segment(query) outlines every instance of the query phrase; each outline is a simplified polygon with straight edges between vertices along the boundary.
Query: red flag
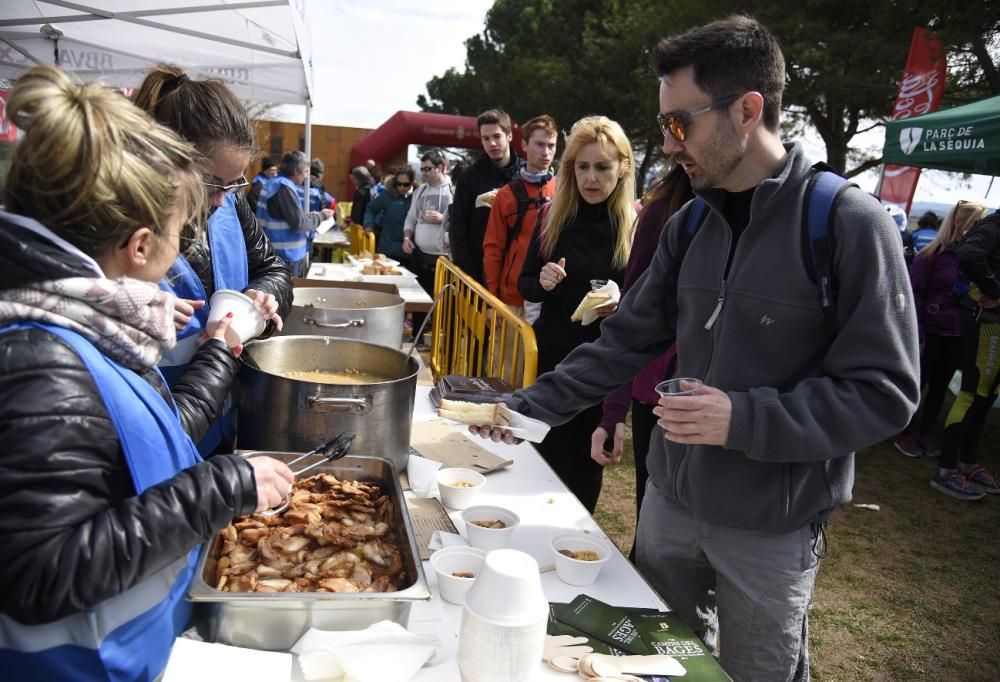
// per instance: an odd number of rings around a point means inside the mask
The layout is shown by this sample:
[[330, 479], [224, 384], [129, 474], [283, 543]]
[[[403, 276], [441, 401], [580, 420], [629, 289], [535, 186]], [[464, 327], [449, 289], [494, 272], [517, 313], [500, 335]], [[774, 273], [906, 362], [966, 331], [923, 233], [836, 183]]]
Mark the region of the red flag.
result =
[[[946, 58], [943, 44], [931, 30], [919, 26], [914, 30], [904, 75], [892, 115], [893, 121], [931, 112], [937, 109], [941, 99], [946, 73]], [[879, 195], [882, 200], [900, 205], [908, 214], [921, 169], [915, 167], [892, 165], [884, 165], [879, 185]]]
[[6, 107], [8, 91], [4, 90], [0, 90], [0, 142], [12, 142], [16, 140], [17, 132], [16, 128], [9, 120], [6, 115]]

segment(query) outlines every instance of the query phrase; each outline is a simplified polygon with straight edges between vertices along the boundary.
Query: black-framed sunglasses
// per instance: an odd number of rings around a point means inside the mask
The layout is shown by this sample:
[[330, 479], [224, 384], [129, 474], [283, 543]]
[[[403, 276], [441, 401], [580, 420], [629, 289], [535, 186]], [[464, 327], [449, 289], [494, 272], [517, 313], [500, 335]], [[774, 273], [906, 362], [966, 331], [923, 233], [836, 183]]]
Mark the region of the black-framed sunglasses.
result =
[[670, 134], [677, 142], [685, 142], [687, 134], [687, 128], [692, 118], [702, 114], [728, 105], [740, 98], [742, 93], [721, 98], [703, 107], [687, 111], [681, 111], [657, 114], [656, 120], [664, 136]]
[[395, 184], [395, 187], [400, 188], [408, 188], [412, 186], [412, 182], [398, 182], [398, 180]]
[[246, 187], [250, 184], [244, 175], [232, 184], [222, 184], [206, 181], [203, 182], [210, 194], [216, 194], [220, 193], [227, 194], [233, 194], [239, 190]]

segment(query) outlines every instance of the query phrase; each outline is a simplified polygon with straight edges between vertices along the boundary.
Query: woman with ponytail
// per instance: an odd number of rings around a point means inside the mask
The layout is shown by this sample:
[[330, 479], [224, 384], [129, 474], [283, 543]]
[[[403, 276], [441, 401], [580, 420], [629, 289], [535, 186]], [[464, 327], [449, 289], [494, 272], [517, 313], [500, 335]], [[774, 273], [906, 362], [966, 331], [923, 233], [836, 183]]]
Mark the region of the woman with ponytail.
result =
[[[183, 371], [203, 332], [209, 313], [208, 300], [217, 289], [230, 289], [241, 291], [250, 296], [268, 321], [263, 337], [281, 329], [282, 318], [291, 308], [292, 289], [288, 266], [276, 254], [267, 236], [259, 226], [243, 191], [248, 184], [244, 174], [252, 156], [257, 152], [252, 126], [245, 108], [220, 80], [192, 80], [177, 66], [160, 65], [150, 72], [134, 95], [135, 104], [195, 147], [201, 155], [201, 173], [209, 207], [206, 232], [189, 246], [168, 273], [164, 285], [177, 295], [178, 346], [162, 361], [164, 374], [172, 386]], [[228, 450], [235, 437], [235, 410], [229, 410], [198, 445], [202, 454]]]
[[[630, 142], [618, 123], [600, 115], [580, 119], [572, 128], [559, 167], [556, 193], [551, 203], [545, 207], [542, 225], [536, 230], [517, 285], [526, 301], [541, 302], [541, 313], [533, 326], [538, 344], [538, 374], [550, 371], [576, 347], [598, 339], [601, 324], [584, 325], [570, 320], [575, 309], [591, 289], [591, 280], [613, 280], [621, 286], [630, 252], [635, 214], [635, 164]], [[565, 424], [553, 428], [537, 449], [589, 511], [594, 512], [601, 488], [603, 467], [590, 457], [591, 436], [601, 420], [602, 408], [599, 404], [582, 412]], [[614, 313], [615, 304], [596, 309], [601, 318]]]
[[235, 516], [265, 509], [282, 499], [294, 477], [285, 465], [267, 458], [248, 460], [226, 454], [203, 462], [191, 440], [200, 438], [218, 413], [238, 365], [224, 338], [228, 320], [211, 330], [171, 395], [156, 365], [163, 352], [175, 345], [174, 296], [157, 287], [185, 244], [198, 238], [205, 194], [195, 150], [112, 90], [96, 84], [78, 86], [54, 66], [38, 66], [21, 76], [9, 96], [6, 113], [23, 134], [11, 158], [0, 219], [0, 483], [0, 669], [5, 680], [153, 680], [164, 670], [174, 638], [187, 626], [191, 606], [185, 599], [201, 545]]

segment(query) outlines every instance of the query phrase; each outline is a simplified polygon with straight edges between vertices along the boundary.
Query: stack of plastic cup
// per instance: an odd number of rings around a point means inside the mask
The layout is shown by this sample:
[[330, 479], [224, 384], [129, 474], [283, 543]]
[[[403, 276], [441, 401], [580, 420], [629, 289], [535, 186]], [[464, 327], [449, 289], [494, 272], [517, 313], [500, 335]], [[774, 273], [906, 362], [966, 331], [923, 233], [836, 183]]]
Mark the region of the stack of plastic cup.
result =
[[516, 550], [500, 549], [489, 553], [474, 584], [466, 595], [459, 641], [458, 662], [463, 682], [506, 682], [510, 680], [527, 680], [533, 677], [542, 657], [548, 614], [548, 604], [542, 590], [538, 565], [532, 556]]

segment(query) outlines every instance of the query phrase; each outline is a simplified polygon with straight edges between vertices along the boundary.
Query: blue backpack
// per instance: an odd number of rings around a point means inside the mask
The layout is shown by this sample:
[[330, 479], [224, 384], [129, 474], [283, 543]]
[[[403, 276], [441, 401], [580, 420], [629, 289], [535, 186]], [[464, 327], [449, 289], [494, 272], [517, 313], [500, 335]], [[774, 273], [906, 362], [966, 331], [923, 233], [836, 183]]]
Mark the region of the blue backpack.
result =
[[[837, 285], [833, 264], [835, 241], [833, 230], [836, 205], [845, 190], [854, 185], [823, 163], [817, 163], [812, 168], [812, 173], [807, 183], [802, 221], [804, 251], [803, 256], [806, 269], [818, 289], [820, 306], [827, 321], [833, 329], [837, 327], [836, 308]], [[684, 239], [681, 250], [681, 260], [694, 236], [707, 216], [708, 206], [701, 197], [696, 197], [691, 203], [686, 217]]]

